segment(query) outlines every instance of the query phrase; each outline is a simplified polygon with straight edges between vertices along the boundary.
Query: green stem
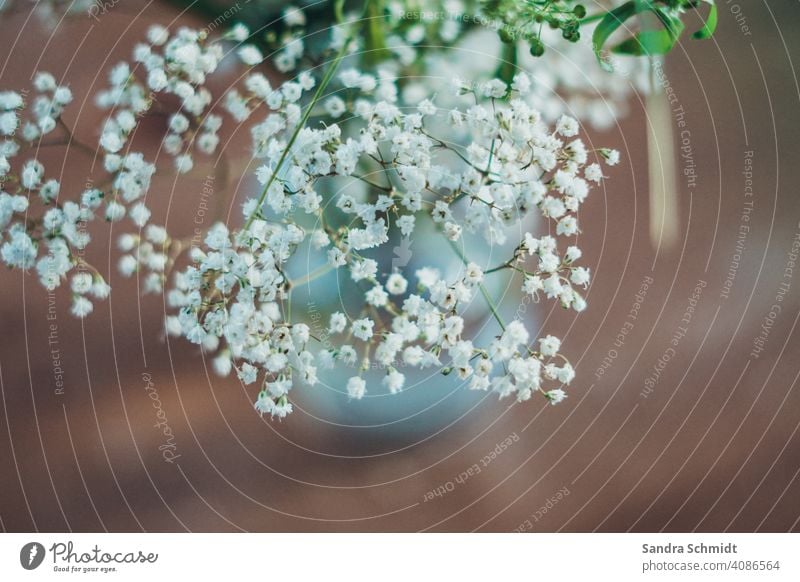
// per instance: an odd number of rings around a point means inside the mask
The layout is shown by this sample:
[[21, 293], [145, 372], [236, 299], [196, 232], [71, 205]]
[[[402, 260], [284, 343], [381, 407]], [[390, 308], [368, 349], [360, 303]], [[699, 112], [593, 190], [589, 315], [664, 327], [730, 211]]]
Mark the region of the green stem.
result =
[[517, 43], [515, 38], [510, 42], [502, 44], [501, 61], [497, 71], [496, 76], [507, 84], [511, 84], [516, 73], [517, 69]]
[[511, 263], [507, 262], [503, 264], [498, 266], [484, 271], [484, 274], [488, 274], [500, 271], [505, 269], [512, 268]]
[[366, 51], [364, 55], [365, 62], [369, 65], [375, 65], [382, 61], [386, 60], [390, 54], [387, 48], [384, 33], [384, 25], [385, 25], [383, 0], [367, 0], [366, 11], [366, 16], [368, 20]]
[[[505, 331], [506, 326], [498, 311], [497, 306], [483, 284], [479, 284], [479, 288], [490, 309], [491, 312], [503, 331]], [[448, 239], [448, 242], [452, 248], [466, 266], [469, 262], [462, 252], [454, 242]]]
[[587, 16], [578, 22], [582, 25], [587, 24], [595, 21], [600, 20], [606, 16], [607, 12], [602, 12], [593, 15]]
[[491, 311], [494, 317], [497, 321], [503, 331], [505, 331], [506, 327], [504, 322], [498, 313], [497, 308], [494, 302], [483, 284], [479, 284], [479, 288]]
[[347, 52], [348, 47], [352, 38], [352, 30], [350, 35], [346, 38], [339, 52], [323, 76], [311, 101], [307, 107], [302, 117], [298, 123], [282, 153], [270, 178], [263, 189], [257, 201], [256, 207], [249, 217], [242, 230], [247, 232], [255, 219], [265, 200], [269, 189], [274, 182], [284, 162], [288, 156], [299, 134], [304, 127], [311, 113], [313, 108], [320, 99], [325, 89], [332, 79], [337, 69]]

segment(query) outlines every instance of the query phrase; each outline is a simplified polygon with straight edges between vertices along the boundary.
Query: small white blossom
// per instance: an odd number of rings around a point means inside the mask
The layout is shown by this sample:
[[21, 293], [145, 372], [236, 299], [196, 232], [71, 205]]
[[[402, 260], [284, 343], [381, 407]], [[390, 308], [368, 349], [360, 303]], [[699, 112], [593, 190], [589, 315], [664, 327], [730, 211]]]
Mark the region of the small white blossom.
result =
[[366, 392], [366, 383], [362, 378], [358, 377], [351, 377], [347, 383], [347, 391], [349, 396], [353, 399], [357, 400], [363, 398]]
[[370, 340], [373, 334], [373, 330], [374, 322], [368, 318], [363, 318], [352, 322], [353, 335], [357, 338], [366, 341]]

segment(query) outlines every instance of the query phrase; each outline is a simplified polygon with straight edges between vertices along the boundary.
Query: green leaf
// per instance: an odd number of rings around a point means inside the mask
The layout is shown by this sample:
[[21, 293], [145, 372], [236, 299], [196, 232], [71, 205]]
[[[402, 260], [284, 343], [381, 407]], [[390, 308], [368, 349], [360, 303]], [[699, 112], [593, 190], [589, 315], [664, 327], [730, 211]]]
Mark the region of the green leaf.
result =
[[704, 0], [704, 2], [710, 5], [710, 9], [708, 17], [705, 22], [703, 28], [693, 33], [693, 38], [698, 39], [708, 39], [713, 35], [716, 29], [718, 21], [718, 11], [714, 0]]
[[344, 23], [344, 0], [334, 0], [333, 5], [334, 10], [334, 14], [336, 22], [340, 24]]
[[612, 53], [636, 56], [661, 55], [666, 54], [671, 50], [675, 43], [673, 36], [665, 29], [649, 30], [639, 32], [635, 36], [624, 41], [612, 48]]
[[610, 72], [614, 69], [603, 58], [602, 51], [610, 36], [627, 20], [641, 11], [643, 4], [635, 0], [629, 0], [628, 2], [608, 12], [603, 18], [594, 30], [592, 39], [593, 49], [600, 65], [603, 69]]
[[502, 49], [502, 56], [495, 76], [502, 80], [507, 84], [511, 84], [513, 78], [517, 71], [517, 43], [511, 44], [503, 44]]
[[[602, 52], [610, 37], [634, 16], [649, 12], [654, 14], [663, 28], [655, 30], [647, 29], [640, 31], [611, 49], [614, 53], [639, 56], [646, 55], [660, 55], [669, 52], [678, 41], [685, 28], [680, 16], [682, 11], [680, 3], [651, 0], [629, 0], [605, 15], [595, 29], [593, 36], [593, 49], [602, 68], [607, 71], [612, 71], [612, 67], [603, 57]], [[717, 27], [718, 11], [714, 0], [698, 0], [710, 6], [709, 14], [702, 29], [693, 34], [694, 38], [702, 39], [710, 37]]]
[[685, 27], [677, 13], [662, 7], [654, 9], [654, 12], [671, 38], [673, 43], [677, 42]]

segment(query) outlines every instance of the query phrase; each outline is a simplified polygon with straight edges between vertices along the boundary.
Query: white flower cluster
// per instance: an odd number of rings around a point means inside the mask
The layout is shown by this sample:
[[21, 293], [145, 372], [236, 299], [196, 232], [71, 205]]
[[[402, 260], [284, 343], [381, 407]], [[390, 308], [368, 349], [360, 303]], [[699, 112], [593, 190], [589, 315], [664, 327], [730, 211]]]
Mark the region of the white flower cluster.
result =
[[[271, 111], [252, 130], [254, 155], [265, 159], [257, 174], [264, 192], [244, 205], [245, 228], [232, 233], [222, 224], [214, 225], [205, 240], [205, 248], [193, 250], [194, 263], [176, 276], [176, 289], [169, 294], [169, 304], [180, 311], [167, 319], [167, 330], [216, 353], [215, 369], [224, 375], [234, 370], [245, 384], [260, 382], [264, 387], [256, 403], [257, 410], [282, 417], [292, 410], [287, 393], [296, 381], [314, 385], [319, 370], [339, 365], [358, 369], [346, 384], [348, 395], [358, 400], [369, 390], [363, 372], [376, 366], [385, 370], [383, 383], [392, 394], [402, 389], [407, 379], [403, 369], [435, 366], [469, 380], [469, 387], [527, 400], [537, 391], [554, 403], [566, 397], [562, 387], [572, 381], [575, 372], [559, 351], [561, 342], [550, 335], [533, 344], [522, 321], [503, 322], [493, 309], [500, 332], [486, 347], [473, 344], [464, 311], [481, 294], [485, 271], [467, 260], [459, 278], [447, 281], [435, 268], [417, 268], [413, 273], [381, 271], [381, 252], [395, 232], [411, 237], [419, 221], [428, 220], [449, 242], [465, 245], [468, 234], [482, 236], [489, 245], [500, 245], [532, 210], [554, 221], [556, 237], [526, 235], [507, 262], [490, 271], [522, 272], [520, 288], [534, 295], [541, 292], [580, 312], [586, 304], [576, 287], [588, 285], [589, 270], [575, 265], [581, 251], [571, 245], [560, 255], [556, 239], [573, 237], [579, 230], [575, 214], [602, 172], [578, 136], [578, 121], [564, 116], [552, 130], [524, 100], [531, 80], [519, 73], [512, 86], [493, 80], [474, 89], [457, 83], [457, 94], [472, 96], [476, 105], [442, 112], [428, 99], [411, 112], [398, 108], [390, 77], [378, 71], [380, 80], [349, 68], [338, 76], [342, 86], [352, 91], [352, 122], [299, 126], [301, 94], [313, 86], [311, 80], [290, 80], [273, 89], [258, 72], [244, 79], [247, 90], [227, 105], [233, 114], [246, 118], [264, 100]], [[286, 309], [293, 283], [285, 274], [299, 246], [326, 252], [330, 269], [345, 269], [352, 288], [363, 296], [363, 312], [352, 320], [342, 312], [332, 313], [327, 334], [335, 344], [314, 347], [307, 323], [290, 321]], [[473, 139], [462, 151], [427, 131], [441, 116]], [[367, 187], [358, 194], [346, 191], [326, 200], [326, 180], [336, 177], [363, 182]], [[305, 214], [318, 217], [317, 227], [303, 227]], [[595, 157], [614, 162], [612, 153], [602, 149]], [[372, 182], [361, 174], [384, 176], [385, 184]]]
[[[492, 78], [504, 61], [503, 46], [497, 31], [501, 26], [483, 14], [481, 3], [474, 0], [431, 0], [423, 5], [405, 0], [386, 1], [384, 18], [381, 22], [383, 47], [367, 46], [364, 37], [358, 40], [360, 48], [366, 50], [364, 58], [369, 59], [372, 51], [383, 50], [389, 55], [398, 77], [404, 76], [403, 101], [414, 105], [431, 94], [438, 93], [450, 78], [458, 76], [477, 82]], [[548, 47], [546, 59], [530, 55], [526, 41], [519, 41], [516, 48], [515, 67], [529, 75], [533, 81], [527, 95], [528, 102], [536, 107], [547, 121], [554, 121], [566, 113], [598, 129], [607, 129], [628, 113], [628, 101], [635, 92], [648, 93], [650, 65], [646, 59], [613, 59], [615, 74], [609, 74], [597, 65], [591, 41], [595, 24], [589, 23], [583, 27], [581, 41], [571, 42], [556, 34], [547, 36]], [[304, 55], [304, 39], [308, 37], [306, 19], [301, 10], [291, 6], [284, 9], [285, 30], [280, 38], [274, 64], [279, 71], [290, 72], [299, 66]], [[334, 119], [343, 113], [343, 100], [334, 96], [329, 106]], [[607, 2], [609, 9], [621, 5], [621, 0]], [[440, 101], [440, 107], [453, 104]]]
[[208, 42], [204, 33], [181, 27], [172, 37], [166, 28], [157, 25], [148, 29], [148, 43], [137, 44], [133, 52], [134, 66], [139, 65], [144, 68], [146, 82], [137, 81], [130, 63], [121, 62], [113, 69], [110, 76], [111, 88], [99, 94], [97, 101], [100, 106], [116, 110], [116, 114], [106, 120], [100, 143], [105, 151], [114, 154], [122, 150], [141, 115], [152, 107], [159, 94], [175, 95], [181, 102], [181, 110], [169, 118], [169, 130], [164, 139], [164, 151], [174, 156], [176, 169], [183, 174], [193, 169], [193, 159], [189, 149], [193, 145], [204, 154], [212, 154], [220, 141], [217, 133], [222, 124], [220, 116], [205, 113], [212, 101], [212, 94], [204, 85], [209, 75], [215, 72], [224, 54], [221, 42]]
[[427, 48], [436, 44], [449, 45], [455, 42], [463, 32], [464, 23], [476, 20], [474, 15], [476, 6], [468, 6], [460, 0], [429, 0], [423, 4], [395, 0], [386, 3], [387, 18], [384, 24], [390, 32], [386, 36], [386, 46], [401, 64], [408, 66], [420, 61], [420, 44]]
[[12, 91], [0, 93], [0, 136], [14, 136], [20, 128], [20, 135], [22, 141], [31, 142], [53, 131], [56, 127], [57, 122], [66, 105], [72, 101], [72, 93], [68, 87], [58, 85], [52, 74], [41, 72], [34, 76], [34, 87], [37, 93], [29, 110], [32, 118], [26, 120], [19, 114], [23, 112], [24, 101], [21, 95]]
[[68, 141], [44, 140], [56, 132], [64, 107], [73, 100], [69, 87], [58, 85], [52, 74], [41, 72], [36, 74], [33, 83], [36, 93], [29, 107], [20, 93], [10, 91], [0, 92], [0, 133], [3, 137], [0, 147], [0, 251], [0, 260], [9, 267], [26, 270], [35, 268], [42, 285], [48, 289], [55, 289], [73, 271], [70, 288], [73, 296], [72, 314], [83, 318], [93, 310], [91, 299], [105, 299], [110, 290], [101, 275], [83, 261], [82, 255], [91, 238], [85, 228], [87, 222], [95, 218], [95, 212], [103, 200], [102, 192], [91, 188], [84, 191], [79, 201], [58, 202], [61, 186], [57, 180], [46, 178], [44, 165], [35, 158], [17, 160], [30, 152], [52, 145], [65, 145]]
[[[307, 36], [305, 28], [307, 21], [305, 13], [295, 6], [289, 5], [283, 9], [281, 22], [284, 28], [280, 37], [276, 39], [276, 49], [272, 61], [276, 69], [284, 74], [296, 69], [305, 52], [305, 40]], [[244, 41], [250, 34], [243, 27], [239, 27], [237, 40]]]
[[17, 10], [29, 10], [29, 5], [33, 6], [33, 15], [51, 31], [62, 25], [65, 16], [85, 17], [88, 15], [96, 19], [100, 15], [106, 13], [111, 5], [111, 2], [105, 3], [96, 0], [39, 0], [27, 3], [5, 1], [0, 4], [0, 14], [12, 13]]
[[[628, 103], [632, 94], [649, 92], [649, 65], [646, 59], [618, 59], [614, 62], [615, 74], [609, 74], [598, 66], [591, 44], [591, 24], [575, 44], [556, 37], [544, 57], [532, 57], [523, 41], [517, 46], [518, 67], [529, 75], [533, 82], [527, 98], [529, 103], [536, 106], [546, 120], [554, 121], [566, 113], [597, 129], [604, 130], [609, 128], [628, 113]], [[453, 48], [447, 51], [429, 51], [424, 56], [425, 74], [419, 79], [406, 84], [402, 95], [407, 102], [416, 103], [434, 90], [441, 90], [447, 79], [456, 76], [473, 80], [487, 79], [494, 75], [502, 58], [501, 53], [503, 45], [493, 27], [481, 27], [461, 35]], [[481, 47], [478, 52], [473, 47]]]
[[[151, 213], [144, 201], [157, 167], [140, 152], [130, 151], [128, 141], [140, 120], [152, 108], [160, 93], [175, 95], [181, 100], [181, 110], [171, 117], [164, 150], [175, 155], [177, 171], [185, 172], [192, 168], [192, 156], [184, 149], [185, 143], [195, 142], [200, 152], [211, 153], [216, 147], [221, 119], [214, 115], [205, 115], [212, 94], [203, 86], [209, 74], [215, 71], [223, 55], [220, 42], [206, 43], [202, 33], [183, 28], [171, 36], [165, 27], [153, 26], [148, 32], [148, 43], [137, 44], [133, 52], [134, 65], [122, 61], [109, 72], [109, 89], [98, 92], [96, 104], [110, 111], [102, 126], [97, 149], [109, 178], [97, 187], [88, 186], [76, 200], [61, 201], [61, 184], [56, 180], [46, 178], [44, 165], [34, 158], [22, 161], [16, 174], [11, 164], [26, 151], [51, 145], [77, 145], [89, 150], [95, 149], [76, 141], [60, 118], [63, 108], [73, 99], [69, 88], [58, 85], [50, 73], [37, 73], [33, 84], [37, 94], [28, 108], [21, 94], [14, 92], [0, 92], [0, 132], [5, 138], [0, 145], [0, 179], [4, 183], [0, 196], [0, 226], [3, 236], [0, 255], [6, 265], [23, 269], [36, 267], [41, 283], [48, 289], [57, 288], [73, 269], [77, 270], [71, 284], [74, 315], [84, 317], [93, 310], [89, 297], [102, 300], [110, 292], [101, 275], [82, 258], [91, 237], [86, 226], [99, 216], [112, 223], [127, 218], [146, 235], [142, 241], [138, 235], [126, 235], [120, 242], [121, 249], [132, 253], [122, 257], [119, 267], [122, 274], [131, 274], [143, 266], [150, 272], [144, 279], [145, 291], [161, 290], [170, 260], [165, 254], [170, 242], [162, 228], [149, 224]], [[45, 141], [46, 136], [60, 131], [63, 141]], [[146, 82], [139, 82], [136, 76], [143, 68]], [[87, 271], [91, 273], [92, 283], [87, 286]]]
[[[119, 237], [119, 271], [126, 276], [141, 272], [145, 292], [162, 292], [182, 251], [188, 250], [189, 265], [175, 272], [165, 298], [171, 311], [165, 323], [168, 334], [183, 337], [214, 355], [214, 369], [223, 376], [235, 372], [243, 384], [260, 386], [255, 409], [282, 418], [293, 410], [288, 394], [295, 383], [316, 384], [319, 371], [338, 366], [353, 370], [345, 388], [353, 400], [371, 391], [367, 370], [382, 369], [385, 389], [394, 394], [404, 388], [410, 370], [434, 367], [459, 376], [474, 390], [488, 390], [523, 401], [538, 393], [554, 404], [567, 397], [563, 389], [576, 376], [556, 337], [532, 338], [523, 320], [505, 321], [484, 285], [489, 277], [512, 276], [519, 293], [556, 299], [565, 308], [581, 311], [587, 306], [581, 291], [589, 284], [590, 270], [577, 264], [582, 252], [570, 242], [579, 231], [577, 213], [593, 185], [604, 179], [601, 164], [614, 165], [620, 156], [613, 150], [590, 151], [579, 137], [579, 121], [564, 115], [551, 125], [531, 103], [532, 79], [520, 71], [510, 85], [497, 79], [478, 83], [454, 82], [453, 99], [425, 97], [413, 108], [403, 107], [396, 82], [397, 68], [390, 65], [363, 72], [349, 64], [335, 75], [339, 63], [358, 47], [346, 27], [334, 27], [329, 48], [339, 53], [320, 74], [304, 71], [274, 86], [257, 68], [264, 58], [244, 26], [237, 25], [219, 41], [210, 41], [201, 33], [183, 28], [172, 35], [159, 25], [149, 29], [148, 42], [135, 46], [133, 64], [121, 62], [109, 74], [110, 87], [97, 96], [98, 105], [109, 111], [98, 141], [108, 180], [83, 192], [78, 201], [61, 201], [59, 183], [45, 178], [45, 168], [35, 159], [25, 160], [15, 175], [10, 161], [51, 129], [71, 95], [44, 73], [34, 83], [48, 103], [33, 107], [35, 134], [16, 136], [23, 100], [19, 94], [0, 93], [0, 128], [7, 137], [0, 147], [0, 255], [7, 266], [35, 269], [46, 288], [57, 287], [70, 273], [74, 315], [83, 317], [92, 311], [92, 299], [102, 299], [110, 291], [100, 275], [81, 256], [90, 239], [85, 226], [98, 215], [113, 223], [128, 217], [138, 230]], [[261, 194], [243, 203], [242, 227], [234, 229], [218, 222], [207, 231], [203, 246], [172, 238], [163, 227], [150, 223], [150, 211], [144, 202], [157, 166], [130, 148], [130, 135], [163, 93], [179, 97], [181, 110], [169, 112], [164, 148], [174, 159], [178, 173], [192, 170], [194, 146], [202, 153], [214, 153], [224, 118], [209, 111], [216, 100], [236, 123], [248, 119]], [[314, 336], [308, 322], [291, 314], [292, 289], [314, 275], [291, 279], [301, 247], [326, 257], [321, 273], [336, 271], [348, 297], [359, 297], [359, 313], [330, 312], [325, 342]], [[436, 233], [462, 264], [459, 273], [446, 275], [433, 266], [388, 267], [391, 242], [420, 231]], [[219, 64], [227, 41], [238, 43], [233, 52], [250, 70], [218, 100], [204, 85]], [[467, 256], [474, 245], [506, 250], [506, 262], [481, 266]], [[304, 54], [290, 38], [276, 55], [278, 70], [293, 70]], [[473, 304], [494, 321], [494, 336], [480, 339]], [[537, 237], [529, 231], [531, 215], [551, 221], [551, 234]], [[290, 8], [290, 36], [306, 23], [301, 11]], [[42, 211], [30, 212], [34, 199]], [[326, 95], [328, 83], [339, 87]]]
[[121, 274], [129, 277], [135, 273], [144, 271], [145, 275], [142, 279], [143, 292], [148, 293], [157, 293], [163, 290], [166, 279], [166, 273], [174, 257], [170, 256], [170, 248], [173, 242], [163, 227], [154, 224], [150, 224], [144, 229], [142, 234], [122, 234], [118, 240], [118, 249], [127, 254], [122, 255], [119, 261], [118, 268]]

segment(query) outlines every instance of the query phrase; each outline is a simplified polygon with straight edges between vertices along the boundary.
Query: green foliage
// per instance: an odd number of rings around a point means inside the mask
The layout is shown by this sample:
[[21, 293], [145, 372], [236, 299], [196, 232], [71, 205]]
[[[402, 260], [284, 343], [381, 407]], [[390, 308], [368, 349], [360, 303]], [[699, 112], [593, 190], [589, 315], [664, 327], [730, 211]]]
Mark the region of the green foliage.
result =
[[718, 18], [718, 11], [714, 0], [703, 0], [704, 3], [709, 4], [710, 8], [709, 14], [702, 29], [694, 33], [693, 37], [697, 39], [707, 39], [712, 36], [717, 26]]
[[638, 19], [638, 32], [633, 33], [629, 38], [612, 47], [611, 51], [618, 54], [638, 56], [659, 55], [668, 53], [678, 41], [685, 27], [682, 17], [689, 10], [697, 10], [701, 4], [708, 4], [711, 9], [702, 29], [694, 33], [693, 37], [699, 39], [709, 38], [714, 32], [717, 22], [717, 9], [714, 0], [629, 0], [620, 6], [606, 13], [595, 29], [593, 36], [593, 48], [602, 67], [607, 70], [611, 70], [611, 66], [603, 57], [603, 51], [610, 37], [620, 29], [628, 31], [637, 24], [632, 22], [634, 18]]
[[668, 53], [675, 45], [685, 29], [683, 18], [689, 10], [699, 10], [701, 6], [708, 5], [709, 12], [702, 28], [692, 35], [697, 39], [708, 39], [713, 33], [717, 24], [717, 8], [714, 0], [629, 0], [613, 9], [592, 14], [587, 13], [586, 6], [575, 0], [484, 0], [483, 7], [484, 14], [499, 24], [498, 32], [502, 41], [508, 44], [523, 40], [529, 43], [531, 55], [540, 56], [544, 53], [545, 45], [542, 39], [543, 33], [548, 30], [560, 31], [562, 37], [572, 43], [581, 39], [581, 28], [590, 23], [597, 22], [592, 39], [593, 48], [602, 67], [611, 71], [611, 65], [602, 57], [610, 38], [619, 31], [630, 32], [630, 37], [609, 48], [613, 53], [636, 56], [657, 55]]
[[531, 53], [537, 56], [543, 52], [544, 46], [540, 38], [545, 25], [550, 29], [560, 31], [563, 38], [576, 43], [580, 38], [581, 19], [586, 17], [587, 11], [585, 6], [573, 0], [489, 0], [483, 3], [483, 12], [489, 18], [499, 23], [500, 27], [498, 31], [502, 40], [508, 43], [523, 39], [531, 45]]

